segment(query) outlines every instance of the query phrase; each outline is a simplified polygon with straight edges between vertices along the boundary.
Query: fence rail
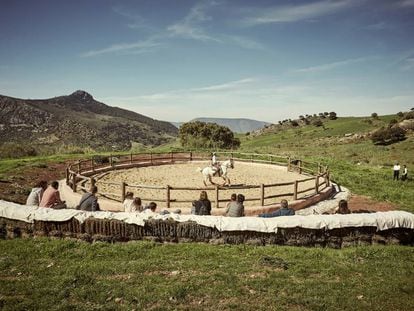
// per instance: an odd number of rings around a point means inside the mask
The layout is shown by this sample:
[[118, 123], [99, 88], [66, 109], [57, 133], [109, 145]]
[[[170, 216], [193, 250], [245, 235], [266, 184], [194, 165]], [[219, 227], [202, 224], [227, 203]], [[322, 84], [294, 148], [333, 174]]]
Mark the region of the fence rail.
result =
[[[317, 163], [312, 163], [280, 155], [234, 152], [218, 152], [240, 162], [264, 163], [273, 165], [286, 166], [288, 171], [311, 176], [307, 178], [290, 182], [253, 185], [240, 185], [229, 187], [216, 185], [208, 187], [179, 187], [171, 186], [128, 184], [124, 182], [109, 182], [99, 181], [99, 183], [118, 187], [119, 193], [99, 193], [102, 195], [113, 200], [123, 202], [127, 188], [158, 190], [164, 192], [163, 197], [154, 197], [150, 199], [140, 198], [157, 202], [165, 202], [167, 208], [171, 208], [171, 203], [184, 203], [191, 202], [191, 200], [176, 199], [171, 196], [176, 191], [200, 191], [205, 190], [214, 191], [214, 202], [217, 209], [221, 201], [227, 203], [228, 199], [220, 199], [220, 192], [236, 189], [240, 190], [253, 189], [258, 189], [258, 196], [247, 197], [245, 201], [258, 201], [263, 207], [267, 200], [282, 197], [287, 197], [296, 200], [317, 194], [324, 189], [330, 186], [329, 171], [327, 167]], [[191, 152], [145, 153], [102, 156], [95, 156], [86, 160], [80, 160], [69, 165], [66, 170], [66, 183], [75, 192], [79, 189], [86, 190], [86, 182], [95, 185], [97, 176], [113, 170], [159, 165], [205, 160], [209, 159], [210, 152]], [[288, 187], [292, 188], [284, 193], [270, 194], [265, 192], [270, 188]], [[315, 180], [314, 186], [304, 189], [298, 189], [300, 184], [311, 180]]]

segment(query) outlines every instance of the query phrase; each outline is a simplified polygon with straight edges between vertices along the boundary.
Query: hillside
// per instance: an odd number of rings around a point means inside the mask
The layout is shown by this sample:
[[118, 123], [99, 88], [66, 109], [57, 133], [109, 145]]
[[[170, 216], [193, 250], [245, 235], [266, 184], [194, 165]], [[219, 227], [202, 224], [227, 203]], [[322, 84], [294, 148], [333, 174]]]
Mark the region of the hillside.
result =
[[[190, 121], [198, 121], [208, 123], [214, 123], [228, 127], [232, 131], [236, 133], [245, 133], [253, 131], [264, 127], [264, 126], [269, 124], [268, 122], [253, 120], [254, 119], [234, 118], [211, 118], [204, 117], [200, 118], [197, 118]], [[179, 123], [174, 123], [174, 125], [178, 126], [182, 125]]]
[[133, 141], [145, 145], [159, 145], [167, 142], [177, 135], [177, 130], [174, 126], [167, 122], [155, 120], [137, 113], [116, 107], [109, 106], [95, 100], [91, 95], [84, 91], [77, 91], [67, 96], [62, 96], [49, 99], [30, 100], [14, 98], [0, 95], [0, 144], [6, 142], [13, 142], [29, 144], [35, 147], [42, 147], [46, 148], [64, 146], [89, 147], [96, 150], [125, 150], [130, 148]]

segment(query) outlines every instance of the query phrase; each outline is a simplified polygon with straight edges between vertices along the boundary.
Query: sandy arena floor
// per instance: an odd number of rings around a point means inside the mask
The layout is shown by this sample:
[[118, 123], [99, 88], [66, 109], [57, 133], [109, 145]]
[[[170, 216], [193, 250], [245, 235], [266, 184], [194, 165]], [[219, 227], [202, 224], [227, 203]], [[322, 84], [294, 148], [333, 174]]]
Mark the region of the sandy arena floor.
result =
[[[171, 207], [176, 208], [191, 207], [191, 201], [198, 199], [201, 189], [204, 188], [203, 180], [203, 176], [196, 168], [203, 168], [208, 165], [207, 161], [202, 162], [183, 163], [172, 165], [166, 165], [137, 168], [113, 171], [99, 179], [97, 183], [100, 193], [107, 193], [111, 196], [119, 199], [121, 194], [121, 188], [120, 184], [123, 180], [128, 185], [166, 186], [177, 187], [189, 187], [200, 188], [200, 190], [171, 190]], [[284, 167], [273, 165], [239, 162], [235, 162], [235, 169], [229, 169], [228, 175], [232, 185], [254, 185], [290, 182], [310, 178], [301, 174], [290, 172]], [[132, 191], [135, 196], [139, 196], [145, 205], [154, 199], [160, 207], [165, 207], [166, 189], [141, 189], [134, 187], [127, 186], [126, 191]], [[219, 200], [229, 200], [231, 193], [240, 193], [244, 194], [247, 200], [255, 198], [258, 200], [244, 202], [246, 206], [260, 205], [260, 188], [258, 189], [238, 189], [220, 190], [219, 195]], [[265, 188], [265, 196], [284, 193], [293, 193], [293, 185], [287, 186]], [[299, 184], [298, 191], [314, 186], [314, 181], [312, 180]], [[280, 201], [282, 198], [265, 199], [265, 205], [270, 205]], [[215, 198], [215, 190], [208, 190], [207, 193], [214, 206]], [[219, 177], [213, 177], [214, 182], [222, 184], [224, 180]], [[220, 207], [226, 206], [226, 202], [220, 202]], [[174, 200], [180, 201], [185, 200], [190, 202], [181, 203]], [[299, 195], [301, 197], [312, 192], [310, 192]], [[285, 199], [292, 200], [291, 195]], [[165, 201], [163, 202], [157, 202], [156, 199]]]

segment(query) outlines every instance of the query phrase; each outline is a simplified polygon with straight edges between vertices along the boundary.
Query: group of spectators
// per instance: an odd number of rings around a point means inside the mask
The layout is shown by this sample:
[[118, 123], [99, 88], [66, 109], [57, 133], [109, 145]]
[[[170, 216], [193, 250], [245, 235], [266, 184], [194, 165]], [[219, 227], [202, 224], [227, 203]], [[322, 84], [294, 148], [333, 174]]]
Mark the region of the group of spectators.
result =
[[393, 167], [393, 180], [397, 180], [401, 179], [403, 181], [407, 180], [408, 176], [408, 169], [406, 165], [403, 165], [402, 171], [401, 173], [401, 177], [400, 179], [400, 174], [401, 168], [400, 164], [397, 162]]
[[42, 180], [36, 184], [32, 189], [26, 201], [26, 205], [33, 206], [37, 206], [41, 207], [59, 209], [63, 209], [67, 207], [64, 201], [61, 200], [59, 190], [58, 191], [59, 185], [58, 181], [52, 181], [49, 186], [46, 180]]
[[[57, 209], [62, 209], [67, 208], [65, 201], [61, 200], [59, 192], [59, 183], [55, 180], [48, 185], [47, 181], [43, 180], [36, 184], [27, 198], [26, 205]], [[157, 206], [156, 202], [151, 202], [144, 207], [140, 198], [135, 196], [133, 192], [127, 192], [123, 204], [124, 212], [132, 212], [155, 213]], [[232, 193], [229, 202], [226, 207], [225, 217], [241, 217], [245, 216], [244, 202], [245, 198], [243, 194]], [[76, 209], [87, 211], [99, 211], [100, 209], [97, 196], [98, 188], [94, 185], [90, 187], [90, 191], [83, 194], [79, 203], [76, 207]], [[193, 201], [191, 210], [191, 214], [196, 215], [211, 215], [211, 204], [206, 191], [201, 191], [199, 200]], [[273, 212], [260, 214], [258, 217], [267, 218], [295, 215], [295, 211], [288, 206], [288, 201], [284, 199], [280, 202], [281, 208]], [[346, 200], [340, 200], [338, 207], [335, 214], [351, 214]], [[169, 214], [169, 211], [165, 210], [159, 214]], [[180, 214], [182, 210], [175, 210], [174, 213]]]

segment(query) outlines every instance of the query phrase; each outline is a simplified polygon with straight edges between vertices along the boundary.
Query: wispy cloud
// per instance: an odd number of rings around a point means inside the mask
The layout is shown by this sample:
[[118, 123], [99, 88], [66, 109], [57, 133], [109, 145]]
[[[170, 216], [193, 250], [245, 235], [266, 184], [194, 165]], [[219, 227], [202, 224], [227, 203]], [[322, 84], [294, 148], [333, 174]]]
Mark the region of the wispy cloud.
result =
[[394, 27], [390, 24], [383, 21], [380, 22], [366, 26], [365, 29], [372, 30], [380, 30], [393, 29]]
[[198, 40], [205, 41], [213, 41], [220, 42], [220, 40], [206, 33], [200, 25], [205, 22], [213, 20], [211, 16], [207, 15], [207, 10], [214, 6], [218, 4], [212, 1], [210, 2], [205, 2], [197, 4], [191, 8], [190, 12], [181, 20], [167, 27], [167, 30], [171, 36], [179, 37]]
[[407, 58], [407, 60], [406, 58], [401, 66], [401, 70], [405, 71], [409, 71], [414, 69], [414, 58]]
[[131, 29], [136, 29], [148, 31], [153, 32], [157, 30], [149, 24], [143, 17], [137, 14], [133, 14], [131, 11], [127, 10], [123, 7], [119, 6], [115, 6], [111, 8], [113, 12], [127, 20], [127, 27]]
[[410, 7], [414, 7], [414, 0], [402, 0], [404, 1], [400, 1], [396, 4], [399, 6], [405, 8]]
[[251, 26], [270, 23], [279, 23], [294, 22], [313, 19], [323, 16], [335, 13], [342, 10], [352, 7], [356, 2], [352, 0], [345, 0], [335, 1], [326, 0], [307, 4], [296, 5], [280, 6], [254, 10], [255, 14], [252, 16], [246, 17], [241, 23], [247, 26]]
[[325, 71], [331, 70], [339, 67], [346, 66], [352, 64], [363, 62], [368, 60], [368, 58], [364, 57], [360, 58], [348, 59], [336, 62], [329, 63], [316, 66], [307, 67], [294, 70], [294, 72], [301, 73], [309, 73]]
[[142, 41], [132, 43], [126, 43], [114, 44], [108, 47], [96, 50], [87, 51], [79, 56], [84, 57], [91, 57], [104, 54], [111, 54], [115, 53], [120, 54], [137, 54], [146, 53], [152, 51], [161, 45], [161, 43], [150, 40]]

